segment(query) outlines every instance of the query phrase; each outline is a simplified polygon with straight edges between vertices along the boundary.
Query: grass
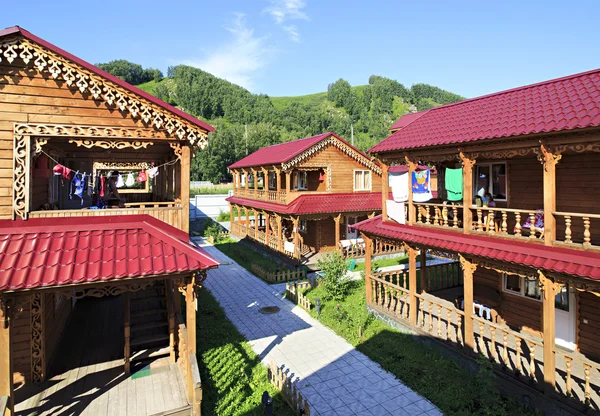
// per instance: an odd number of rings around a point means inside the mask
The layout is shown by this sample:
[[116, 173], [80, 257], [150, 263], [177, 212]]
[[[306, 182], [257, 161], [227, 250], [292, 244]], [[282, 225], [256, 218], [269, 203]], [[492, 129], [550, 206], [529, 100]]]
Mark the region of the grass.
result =
[[193, 197], [196, 195], [226, 195], [230, 191], [234, 189], [232, 184], [218, 184], [214, 185], [198, 187], [190, 187], [190, 196]]
[[[301, 105], [309, 104], [314, 105], [322, 103], [327, 103], [333, 105], [327, 98], [327, 92], [321, 92], [317, 93], [299, 96], [270, 97], [271, 101], [273, 105], [277, 110], [281, 110], [285, 108], [291, 104], [295, 102]], [[362, 95], [363, 90], [366, 85], [360, 85], [351, 87], [358, 95]]]
[[247, 270], [252, 272], [251, 265], [255, 264], [267, 271], [273, 272], [287, 267], [284, 265], [278, 263], [276, 259], [271, 257], [267, 257], [261, 253], [248, 247], [248, 243], [241, 241], [236, 241], [232, 239], [228, 239], [217, 243], [215, 247]]
[[266, 369], [243, 337], [227, 318], [223, 310], [212, 295], [207, 290], [203, 289], [198, 292], [197, 349], [203, 389], [202, 408], [202, 415], [265, 415], [265, 410], [261, 403], [261, 398], [264, 391], [268, 391], [274, 399], [274, 405], [273, 414], [278, 415], [291, 416], [295, 414], [274, 387], [269, 382]]
[[[485, 360], [480, 360], [480, 372], [475, 375], [462, 369], [451, 359], [417, 341], [413, 336], [402, 333], [376, 319], [365, 308], [364, 281], [357, 281], [344, 301], [340, 302], [325, 300], [325, 294], [321, 286], [304, 292], [313, 303], [316, 297], [321, 298], [321, 312], [318, 319], [403, 382], [438, 406], [443, 413], [450, 415], [533, 415], [537, 413], [525, 408], [515, 401], [500, 396], [493, 382], [493, 374], [489, 363]], [[317, 318], [315, 309], [310, 314]]]
[[[374, 261], [373, 265], [377, 268], [392, 266], [403, 264], [408, 264], [408, 256], [399, 256], [401, 257], [386, 258]], [[365, 271], [365, 261], [357, 263], [354, 271]], [[417, 261], [418, 263], [418, 258]]]

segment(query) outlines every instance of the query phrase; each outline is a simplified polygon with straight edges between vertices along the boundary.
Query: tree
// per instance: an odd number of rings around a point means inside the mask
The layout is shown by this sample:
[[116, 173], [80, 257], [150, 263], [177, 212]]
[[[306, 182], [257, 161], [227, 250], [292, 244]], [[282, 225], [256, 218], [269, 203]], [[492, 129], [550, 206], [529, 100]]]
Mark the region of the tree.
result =
[[349, 104], [351, 96], [351, 87], [348, 81], [340, 79], [333, 83], [328, 85], [328, 100], [334, 102], [335, 106], [341, 107], [345, 107]]
[[152, 80], [159, 81], [163, 76], [162, 72], [157, 69], [147, 68], [149, 69], [143, 69], [141, 65], [133, 63], [129, 61], [121, 59], [122, 60], [114, 60], [107, 63], [103, 63], [97, 64], [98, 67], [111, 74], [118, 77], [127, 82], [133, 85], [138, 85]]

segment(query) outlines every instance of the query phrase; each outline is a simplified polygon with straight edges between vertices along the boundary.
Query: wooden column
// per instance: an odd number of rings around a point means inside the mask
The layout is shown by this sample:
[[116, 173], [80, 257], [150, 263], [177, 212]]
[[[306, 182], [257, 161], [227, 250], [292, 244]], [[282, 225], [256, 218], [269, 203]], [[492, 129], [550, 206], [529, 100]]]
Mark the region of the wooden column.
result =
[[279, 252], [283, 252], [283, 241], [282, 222], [282, 217], [278, 214], [276, 218], [277, 223], [278, 243], [278, 248]]
[[123, 295], [123, 301], [124, 323], [124, 373], [129, 376], [130, 372], [131, 350], [131, 331], [130, 324], [131, 326], [130, 314], [131, 308], [130, 293], [126, 291]]
[[473, 195], [473, 181], [472, 168], [475, 163], [475, 159], [470, 158], [461, 151], [459, 155], [462, 163], [463, 173], [463, 233], [470, 233], [472, 230], [472, 211], [471, 211]]
[[256, 209], [254, 211], [253, 209], [254, 215], [254, 220], [255, 236], [258, 231], [259, 223], [259, 215], [260, 215]]
[[269, 173], [268, 169], [267, 169], [263, 167], [262, 169], [263, 177], [263, 191], [264, 189], [263, 199], [266, 201], [268, 201], [268, 192], [270, 188], [269, 187], [269, 183], [268, 173]]
[[382, 221], [388, 221], [389, 219], [387, 211], [387, 207], [386, 202], [389, 198], [389, 165], [385, 163], [385, 161], [381, 159], [382, 175]]
[[[253, 182], [255, 193], [258, 189], [258, 173], [255, 169], [251, 169], [253, 178]], [[256, 194], [255, 197], [256, 199]]]
[[372, 289], [371, 276], [372, 262], [373, 242], [371, 238], [366, 236], [365, 234], [361, 233], [363, 239], [365, 244], [365, 291], [366, 301], [367, 305], [372, 303]]
[[464, 302], [464, 322], [463, 326], [464, 330], [464, 342], [465, 346], [474, 351], [475, 342], [474, 333], [473, 308], [473, 276], [477, 266], [463, 257], [462, 255], [459, 255], [460, 263], [463, 270]]
[[542, 144], [540, 148], [540, 157], [543, 167], [543, 181], [544, 203], [544, 241], [546, 246], [552, 246], [554, 241], [556, 240], [556, 219], [553, 214], [556, 210], [556, 165], [563, 155], [551, 153], [546, 145]]
[[416, 211], [413, 200], [413, 190], [412, 181], [413, 175], [417, 167], [417, 163], [406, 155], [405, 159], [408, 170], [408, 215], [408, 224], [413, 225], [416, 221]]
[[1, 416], [14, 415], [14, 396], [13, 375], [11, 349], [12, 349], [10, 334], [11, 319], [9, 309], [4, 299], [0, 304], [0, 396], [7, 396], [9, 399], [7, 408], [8, 412]]
[[294, 234], [293, 238], [294, 248], [294, 258], [299, 258], [300, 256], [300, 250], [298, 246], [299, 244], [299, 217], [295, 217], [292, 221], [293, 221]]
[[335, 244], [336, 250], [339, 249], [340, 237], [340, 224], [341, 214], [339, 214], [333, 217], [335, 224]]
[[230, 208], [230, 232], [233, 231], [234, 225], [234, 206], [231, 204], [229, 204]]
[[247, 192], [249, 188], [249, 179], [248, 170], [243, 170], [244, 175], [245, 179], [245, 188]]
[[249, 215], [249, 210], [246, 206], [244, 209], [245, 213], [246, 233], [248, 233], [249, 228], [250, 224]]
[[411, 247], [406, 247], [409, 255], [409, 320], [411, 326], [416, 327], [417, 325], [417, 316], [418, 312], [416, 295], [417, 291], [416, 260], [418, 250]]
[[[275, 167], [274, 168], [276, 175], [276, 186], [278, 195], [281, 190], [281, 171], [279, 168]], [[279, 194], [277, 198], [278, 198], [277, 202], [279, 202], [279, 196]]]
[[426, 292], [427, 287], [427, 269], [426, 260], [427, 258], [426, 253], [426, 249], [425, 247], [421, 247], [420, 252], [420, 280], [421, 292]]
[[554, 350], [555, 342], [555, 329], [556, 325], [555, 318], [555, 296], [558, 290], [560, 290], [560, 286], [547, 277], [538, 269], [539, 281], [542, 290], [542, 294], [543, 338], [543, 361], [544, 387], [547, 392], [554, 392], [556, 380], [556, 370]]
[[[270, 229], [270, 216], [269, 214], [265, 212], [264, 216], [265, 218], [265, 235], [268, 236]], [[267, 246], [268, 244], [268, 239], [266, 242]], [[269, 238], [267, 237], [266, 237], [267, 239]]]
[[286, 190], [287, 196], [289, 199], [289, 195], [291, 188], [291, 176], [292, 172], [291, 171], [287, 171], [285, 172], [286, 178]]
[[167, 278], [164, 282], [168, 315], [169, 344], [169, 348], [170, 362], [175, 364], [176, 360], [176, 346], [175, 315], [174, 295], [173, 290], [173, 281]]
[[180, 196], [182, 201], [182, 213], [183, 217], [181, 221], [183, 230], [187, 233], [189, 233], [189, 220], [190, 198], [190, 172], [191, 154], [189, 146], [182, 146], [181, 165], [181, 192]]
[[196, 354], [196, 294], [195, 287], [196, 275], [193, 275], [191, 279], [190, 278], [186, 284], [185, 292], [186, 306], [186, 324], [188, 335], [188, 354]]

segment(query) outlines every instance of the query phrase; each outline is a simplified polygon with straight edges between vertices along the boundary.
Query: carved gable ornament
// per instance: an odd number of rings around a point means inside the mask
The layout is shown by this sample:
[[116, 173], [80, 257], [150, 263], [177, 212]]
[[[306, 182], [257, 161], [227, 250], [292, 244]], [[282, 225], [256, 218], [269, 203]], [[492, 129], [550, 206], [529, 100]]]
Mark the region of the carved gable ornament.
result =
[[16, 58], [21, 58], [27, 68], [37, 69], [41, 73], [48, 73], [53, 79], [63, 81], [70, 89], [75, 90], [98, 101], [103, 101], [108, 109], [119, 109], [123, 113], [127, 112], [132, 118], [140, 120], [149, 127], [168, 133], [168, 136], [181, 140], [186, 140], [193, 146], [204, 148], [207, 143], [208, 132], [200, 127], [180, 117], [166, 109], [84, 68], [61, 56], [21, 36], [14, 36], [0, 40], [0, 63], [4, 60], [11, 64]]

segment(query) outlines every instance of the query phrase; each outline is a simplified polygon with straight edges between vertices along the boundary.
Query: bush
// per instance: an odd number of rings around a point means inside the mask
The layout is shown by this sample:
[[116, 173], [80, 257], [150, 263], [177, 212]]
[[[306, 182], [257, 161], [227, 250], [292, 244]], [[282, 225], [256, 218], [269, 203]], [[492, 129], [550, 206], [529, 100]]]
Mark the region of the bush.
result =
[[352, 281], [346, 277], [347, 265], [346, 261], [338, 251], [329, 254], [318, 260], [318, 266], [324, 275], [320, 280], [320, 284], [324, 291], [326, 299], [331, 299], [337, 301], [343, 301], [348, 294], [352, 286]]
[[218, 243], [223, 239], [221, 238], [223, 238], [221, 234], [224, 230], [223, 229], [218, 223], [214, 222], [213, 222], [205, 229], [204, 234], [205, 237], [212, 237], [213, 244]]

